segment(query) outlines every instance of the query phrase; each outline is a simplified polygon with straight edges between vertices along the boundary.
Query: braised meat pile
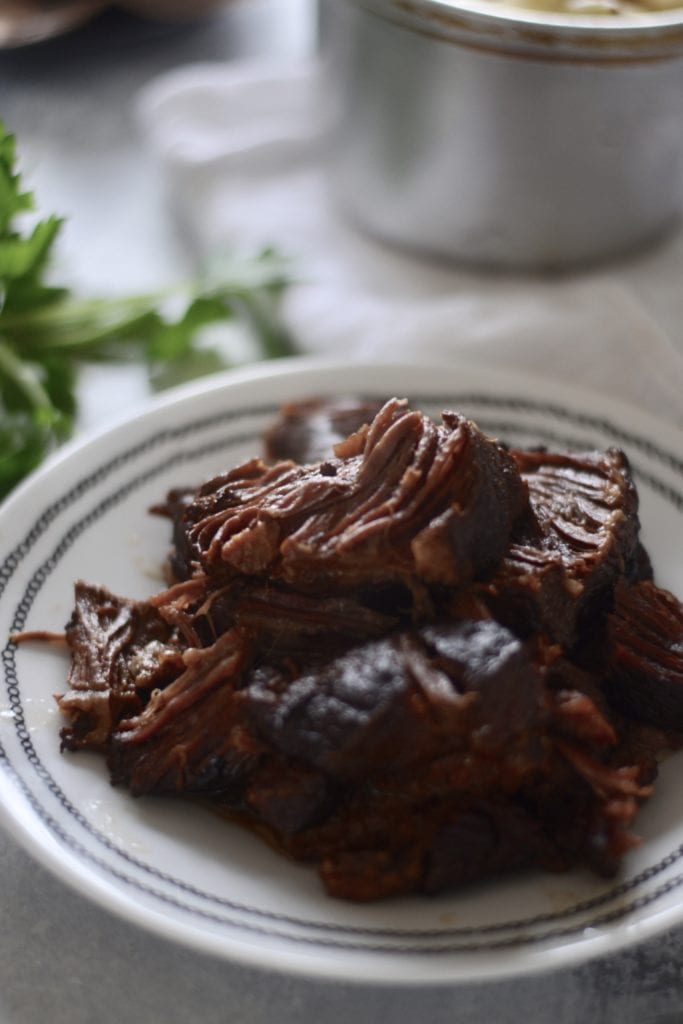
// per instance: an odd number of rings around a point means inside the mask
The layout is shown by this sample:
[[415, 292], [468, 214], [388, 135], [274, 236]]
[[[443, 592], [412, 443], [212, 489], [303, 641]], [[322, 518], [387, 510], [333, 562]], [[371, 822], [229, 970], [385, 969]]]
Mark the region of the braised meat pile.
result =
[[68, 691], [60, 699], [65, 749], [95, 748], [106, 756], [112, 780], [138, 794], [164, 794], [199, 798], [256, 830], [279, 850], [316, 866], [330, 895], [366, 901], [412, 891], [434, 892], [487, 875], [527, 867], [561, 870], [581, 864], [609, 877], [633, 843], [632, 819], [653, 788], [660, 753], [679, 744], [683, 730], [683, 605], [656, 585], [639, 537], [638, 500], [626, 457], [619, 451], [567, 453], [510, 450], [487, 437], [465, 417], [446, 411], [439, 425], [395, 398], [380, 407], [356, 400], [314, 401], [288, 406], [266, 437], [264, 454], [193, 489], [174, 490], [159, 509], [173, 521], [170, 587], [143, 603], [120, 598], [99, 587], [80, 582], [66, 636], [72, 657]]

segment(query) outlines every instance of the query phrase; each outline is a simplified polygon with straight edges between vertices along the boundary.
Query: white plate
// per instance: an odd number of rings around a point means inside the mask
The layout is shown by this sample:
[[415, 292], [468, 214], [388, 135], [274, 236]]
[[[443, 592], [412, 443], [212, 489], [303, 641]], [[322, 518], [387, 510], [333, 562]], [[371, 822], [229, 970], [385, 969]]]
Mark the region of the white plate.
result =
[[[463, 981], [530, 973], [610, 952], [676, 924], [683, 918], [683, 787], [677, 785], [683, 754], [674, 755], [663, 767], [655, 795], [637, 820], [644, 843], [627, 857], [620, 879], [607, 884], [581, 872], [557, 876], [530, 874], [432, 898], [406, 898], [365, 906], [333, 901], [324, 895], [314, 871], [279, 857], [254, 836], [195, 807], [161, 799], [137, 799], [110, 786], [103, 763], [95, 754], [59, 754], [59, 718], [52, 695], [64, 688], [66, 658], [52, 649], [7, 644], [3, 652], [0, 698], [0, 798], [6, 822], [26, 848], [65, 881], [131, 921], [208, 952], [278, 970], [392, 984]], [[514, 443], [558, 446], [623, 446], [631, 458], [640, 489], [644, 537], [661, 584], [683, 595], [683, 435], [628, 407], [502, 373], [452, 367], [350, 366], [295, 361], [211, 379], [167, 398], [142, 415], [80, 445], [72, 445], [18, 490], [0, 511], [0, 626], [3, 636], [22, 629], [62, 629], [72, 609], [72, 583], [80, 576], [127, 596], [142, 597], [161, 588], [160, 568], [169, 544], [168, 525], [146, 512], [173, 485], [192, 484], [259, 451], [259, 436], [282, 400], [334, 392], [405, 395], [432, 414], [447, 406], [463, 410], [488, 431]]]

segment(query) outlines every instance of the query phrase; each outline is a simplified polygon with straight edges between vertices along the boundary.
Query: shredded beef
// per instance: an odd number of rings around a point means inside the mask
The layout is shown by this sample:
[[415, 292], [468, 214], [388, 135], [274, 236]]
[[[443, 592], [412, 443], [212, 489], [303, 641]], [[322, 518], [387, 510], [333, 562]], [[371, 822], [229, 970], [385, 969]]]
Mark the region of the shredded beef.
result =
[[413, 891], [430, 893], [502, 872], [532, 867], [555, 871], [585, 864], [600, 875], [611, 876], [636, 840], [631, 827], [639, 806], [651, 793], [661, 752], [683, 743], [683, 605], [656, 585], [639, 535], [638, 500], [627, 459], [621, 451], [567, 453], [507, 450], [458, 413], [445, 412], [439, 425], [395, 398], [381, 406], [345, 398], [289, 404], [265, 437], [265, 461], [257, 457], [193, 489], [177, 488], [155, 509], [173, 520], [172, 585], [147, 601], [133, 602], [80, 582], [66, 637], [72, 656], [68, 692], [57, 699], [64, 714], [63, 747], [96, 749], [105, 754], [113, 782], [140, 794], [198, 797], [256, 830], [289, 856], [313, 863], [331, 896], [366, 901]]
[[324, 461], [333, 456], [335, 446], [373, 420], [383, 404], [372, 400], [362, 400], [352, 397], [338, 397], [330, 399], [315, 398], [302, 402], [289, 403], [282, 407], [278, 420], [266, 432], [264, 438], [265, 459], [270, 462], [289, 460], [301, 465]]
[[102, 587], [93, 587], [79, 581], [75, 589], [75, 609], [66, 630], [66, 638], [72, 653], [72, 663], [68, 679], [69, 691], [59, 698], [60, 708], [68, 722], [62, 733], [63, 747], [72, 748], [106, 749], [112, 731], [119, 723], [142, 710], [146, 695], [163, 686], [175, 675], [182, 660], [182, 645], [174, 631], [148, 603], [117, 598]]
[[425, 584], [463, 585], [491, 571], [498, 564], [508, 544], [514, 524], [527, 504], [526, 490], [509, 454], [461, 416], [444, 412], [442, 427], [395, 399], [384, 406], [370, 425], [337, 446], [337, 456], [321, 463], [299, 466], [285, 461], [269, 466], [256, 459], [204, 485], [186, 511], [187, 531], [195, 562], [204, 572], [265, 577], [272, 581], [282, 580], [298, 590], [343, 589], [396, 581], [416, 590]]

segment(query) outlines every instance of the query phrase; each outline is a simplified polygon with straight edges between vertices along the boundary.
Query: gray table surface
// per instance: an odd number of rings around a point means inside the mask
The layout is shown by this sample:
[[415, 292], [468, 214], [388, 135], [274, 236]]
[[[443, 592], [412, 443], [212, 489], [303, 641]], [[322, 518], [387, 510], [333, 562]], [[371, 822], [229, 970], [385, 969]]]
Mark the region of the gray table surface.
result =
[[[189, 1021], [287, 1024], [309, 1020], [318, 1024], [365, 1023], [391, 1020], [396, 1024], [487, 1021], [568, 1024], [575, 1022], [647, 1023], [683, 1020], [683, 934], [665, 935], [658, 941], [582, 967], [496, 985], [400, 991], [335, 984], [274, 975], [214, 960], [140, 931], [100, 909], [47, 873], [0, 829], [0, 1022], [15, 1024], [110, 1024], [124, 1020], [136, 1024], [184, 1024]], [[314, 17], [310, 0], [240, 0], [204, 23], [173, 28], [108, 14], [68, 37], [29, 49], [0, 53], [0, 115], [19, 136], [24, 166], [45, 210], [60, 211], [69, 219], [60, 253], [60, 276], [89, 291], [143, 288], [167, 281], [187, 269], [187, 256], [167, 211], [159, 172], [141, 144], [130, 108], [137, 90], [156, 73], [193, 60], [228, 60], [243, 56], [306, 54], [314, 44]]]

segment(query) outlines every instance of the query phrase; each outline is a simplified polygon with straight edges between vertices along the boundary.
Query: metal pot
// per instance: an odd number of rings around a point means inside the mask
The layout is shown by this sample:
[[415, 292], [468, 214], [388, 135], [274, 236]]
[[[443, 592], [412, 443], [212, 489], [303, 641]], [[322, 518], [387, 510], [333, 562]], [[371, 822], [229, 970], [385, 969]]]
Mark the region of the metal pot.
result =
[[674, 224], [683, 206], [683, 8], [663, 13], [582, 16], [516, 8], [483, 0], [321, 0], [321, 34], [324, 72], [324, 97], [330, 118], [328, 165], [332, 189], [340, 204], [358, 224], [389, 241], [457, 260], [517, 268], [562, 267], [619, 255], [656, 237]]

